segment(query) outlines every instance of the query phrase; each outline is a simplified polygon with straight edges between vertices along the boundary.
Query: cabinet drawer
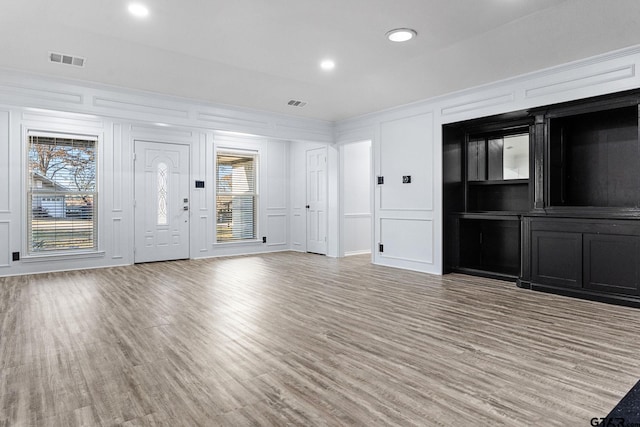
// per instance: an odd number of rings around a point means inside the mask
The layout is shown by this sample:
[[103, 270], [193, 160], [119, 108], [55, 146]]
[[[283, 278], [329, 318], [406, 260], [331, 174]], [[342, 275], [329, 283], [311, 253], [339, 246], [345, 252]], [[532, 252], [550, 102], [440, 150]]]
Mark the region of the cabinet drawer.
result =
[[532, 280], [537, 283], [572, 288], [582, 288], [582, 234], [551, 231], [532, 231], [531, 236], [531, 265]]

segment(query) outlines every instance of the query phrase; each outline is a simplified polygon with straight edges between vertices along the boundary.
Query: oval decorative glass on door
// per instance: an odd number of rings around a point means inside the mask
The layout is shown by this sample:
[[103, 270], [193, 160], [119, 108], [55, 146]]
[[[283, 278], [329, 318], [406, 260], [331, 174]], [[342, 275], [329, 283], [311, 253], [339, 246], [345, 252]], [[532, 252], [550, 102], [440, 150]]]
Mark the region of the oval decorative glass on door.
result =
[[167, 186], [168, 180], [167, 178], [168, 172], [166, 163], [160, 162], [157, 167], [157, 221], [158, 225], [168, 225], [167, 208]]

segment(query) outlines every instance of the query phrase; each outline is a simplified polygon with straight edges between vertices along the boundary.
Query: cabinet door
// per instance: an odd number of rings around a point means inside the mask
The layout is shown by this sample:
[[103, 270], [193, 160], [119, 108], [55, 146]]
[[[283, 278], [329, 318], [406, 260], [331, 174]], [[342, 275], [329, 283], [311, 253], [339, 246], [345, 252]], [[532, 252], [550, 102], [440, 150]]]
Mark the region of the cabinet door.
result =
[[640, 237], [636, 236], [597, 234], [585, 234], [583, 238], [584, 250], [584, 287], [589, 289], [613, 293], [636, 295], [640, 295], [639, 275], [640, 247]]
[[532, 281], [543, 284], [574, 288], [582, 288], [582, 234], [551, 231], [531, 231], [531, 263]]

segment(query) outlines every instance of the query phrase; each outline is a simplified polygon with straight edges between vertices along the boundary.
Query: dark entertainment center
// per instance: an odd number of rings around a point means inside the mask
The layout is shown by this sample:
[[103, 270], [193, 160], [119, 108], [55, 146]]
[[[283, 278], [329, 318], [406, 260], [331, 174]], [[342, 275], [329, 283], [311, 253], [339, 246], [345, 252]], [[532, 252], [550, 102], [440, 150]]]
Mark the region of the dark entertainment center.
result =
[[603, 301], [640, 307], [640, 151], [639, 120], [640, 89], [462, 122], [443, 125], [444, 270], [516, 281], [520, 287]]

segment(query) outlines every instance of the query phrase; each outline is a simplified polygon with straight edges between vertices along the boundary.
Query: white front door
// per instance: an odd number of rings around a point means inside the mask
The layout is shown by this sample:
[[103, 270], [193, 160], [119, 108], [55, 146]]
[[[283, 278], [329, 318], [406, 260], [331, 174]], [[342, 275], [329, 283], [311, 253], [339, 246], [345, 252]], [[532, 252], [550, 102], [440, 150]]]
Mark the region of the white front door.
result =
[[307, 151], [306, 155], [307, 173], [307, 203], [306, 207], [307, 213], [307, 251], [320, 254], [326, 254], [327, 250], [327, 148], [321, 148]]
[[145, 262], [169, 260], [189, 258], [189, 162], [190, 153], [188, 145], [140, 141], [135, 141], [135, 180], [135, 249], [134, 262]]

